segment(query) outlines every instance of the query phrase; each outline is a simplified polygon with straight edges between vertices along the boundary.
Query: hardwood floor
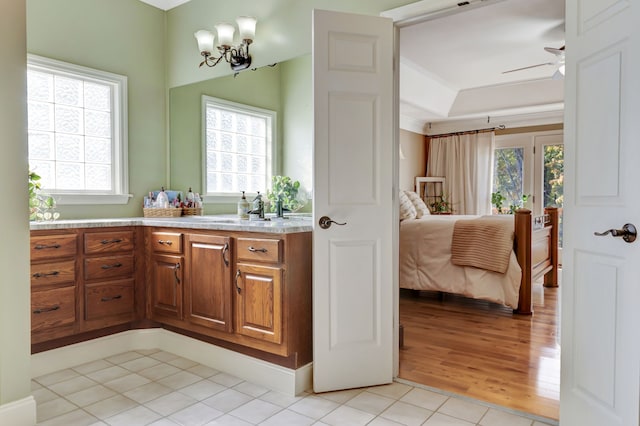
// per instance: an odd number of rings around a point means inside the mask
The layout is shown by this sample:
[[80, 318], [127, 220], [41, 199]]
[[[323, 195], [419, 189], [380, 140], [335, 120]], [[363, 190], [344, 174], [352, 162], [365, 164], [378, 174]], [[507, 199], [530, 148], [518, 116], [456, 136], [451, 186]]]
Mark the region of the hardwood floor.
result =
[[518, 410], [556, 420], [559, 416], [560, 358], [559, 288], [543, 288], [541, 283], [535, 283], [534, 288], [534, 316], [513, 315], [510, 308], [486, 302], [450, 295], [441, 298], [438, 293], [421, 292], [418, 298], [411, 291], [400, 290], [400, 321], [404, 329], [404, 346], [400, 351], [400, 378]]

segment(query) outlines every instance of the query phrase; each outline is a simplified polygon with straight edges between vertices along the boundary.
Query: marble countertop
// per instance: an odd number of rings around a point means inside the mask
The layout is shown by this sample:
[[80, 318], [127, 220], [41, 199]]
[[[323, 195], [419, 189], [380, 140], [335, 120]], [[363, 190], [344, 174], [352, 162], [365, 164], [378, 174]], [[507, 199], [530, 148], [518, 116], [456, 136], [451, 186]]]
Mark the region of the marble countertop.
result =
[[276, 233], [281, 234], [303, 232], [309, 232], [313, 230], [312, 218], [308, 216], [292, 216], [284, 219], [268, 218], [270, 220], [258, 221], [240, 220], [234, 215], [204, 215], [202, 216], [185, 216], [173, 218], [159, 218], [143, 217], [63, 220], [36, 222], [30, 222], [30, 230], [44, 230], [78, 228], [93, 228], [127, 226], [146, 226], [217, 230]]

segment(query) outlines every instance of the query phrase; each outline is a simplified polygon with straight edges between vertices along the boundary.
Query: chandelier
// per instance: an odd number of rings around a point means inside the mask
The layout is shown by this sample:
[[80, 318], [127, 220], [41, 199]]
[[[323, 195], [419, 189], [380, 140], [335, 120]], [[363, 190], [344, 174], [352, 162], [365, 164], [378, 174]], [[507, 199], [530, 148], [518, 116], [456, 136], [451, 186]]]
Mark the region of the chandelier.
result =
[[218, 39], [218, 43], [216, 47], [220, 56], [216, 57], [212, 54], [214, 47], [215, 36], [211, 31], [205, 30], [200, 30], [193, 34], [197, 41], [199, 50], [204, 59], [199, 66], [201, 67], [205, 64], [210, 67], [216, 66], [223, 59], [230, 64], [232, 70], [237, 71], [243, 70], [247, 68], [251, 65], [251, 57], [249, 53], [249, 46], [253, 41], [255, 36], [256, 18], [245, 16], [240, 16], [236, 20], [238, 26], [241, 43], [233, 47], [233, 39], [235, 30], [234, 26], [228, 23], [221, 23], [215, 26]]

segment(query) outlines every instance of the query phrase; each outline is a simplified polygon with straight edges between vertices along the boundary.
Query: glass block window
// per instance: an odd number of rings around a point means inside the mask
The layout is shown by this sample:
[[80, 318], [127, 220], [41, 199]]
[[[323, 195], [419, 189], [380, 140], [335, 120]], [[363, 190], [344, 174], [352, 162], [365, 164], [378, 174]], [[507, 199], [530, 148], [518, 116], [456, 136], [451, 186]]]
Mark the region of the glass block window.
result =
[[210, 97], [203, 95], [203, 147], [206, 172], [204, 186], [206, 195], [236, 195], [243, 191], [250, 193], [265, 193], [271, 181], [274, 143], [275, 112]]
[[28, 59], [27, 82], [29, 167], [40, 176], [43, 190], [52, 194], [123, 194], [127, 192], [126, 137], [126, 77], [30, 55]]

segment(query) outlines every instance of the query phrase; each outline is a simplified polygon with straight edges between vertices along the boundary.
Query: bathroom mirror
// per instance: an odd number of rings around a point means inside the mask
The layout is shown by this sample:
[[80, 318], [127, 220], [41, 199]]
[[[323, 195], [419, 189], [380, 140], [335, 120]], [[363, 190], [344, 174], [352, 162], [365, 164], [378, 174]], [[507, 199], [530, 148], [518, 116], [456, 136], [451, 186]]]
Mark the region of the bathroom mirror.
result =
[[[246, 70], [235, 75], [217, 78], [170, 89], [169, 95], [170, 173], [171, 187], [178, 190], [190, 187], [196, 192], [202, 192], [202, 138], [201, 109], [202, 95], [207, 95], [261, 108], [277, 111], [276, 141], [278, 146], [274, 174], [286, 175], [301, 182], [303, 188], [310, 190], [312, 181], [313, 123], [311, 60], [310, 54], [287, 61], [253, 70]], [[204, 205], [206, 214], [235, 212], [235, 199], [228, 202]]]

